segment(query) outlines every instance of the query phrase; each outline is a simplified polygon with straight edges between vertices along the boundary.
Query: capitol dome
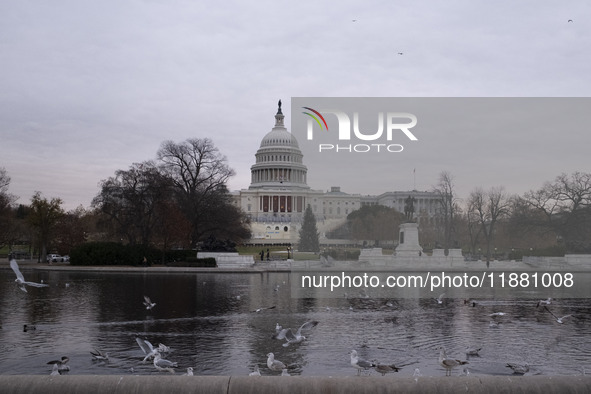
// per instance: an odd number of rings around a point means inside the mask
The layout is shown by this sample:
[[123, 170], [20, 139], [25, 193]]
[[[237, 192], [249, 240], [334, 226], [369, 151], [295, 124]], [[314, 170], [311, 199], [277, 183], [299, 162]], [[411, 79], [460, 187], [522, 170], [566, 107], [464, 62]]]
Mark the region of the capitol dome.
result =
[[286, 146], [299, 149], [299, 145], [295, 137], [284, 127], [275, 127], [261, 140], [260, 148], [277, 147], [282, 146]]
[[255, 163], [251, 168], [251, 182], [250, 189], [263, 188], [309, 188], [306, 183], [307, 169], [302, 160], [303, 156], [296, 138], [288, 131], [284, 125], [284, 116], [281, 109], [281, 101], [279, 101], [278, 110], [275, 116], [275, 125], [270, 132], [265, 135], [261, 141], [260, 146], [255, 155], [256, 159]]

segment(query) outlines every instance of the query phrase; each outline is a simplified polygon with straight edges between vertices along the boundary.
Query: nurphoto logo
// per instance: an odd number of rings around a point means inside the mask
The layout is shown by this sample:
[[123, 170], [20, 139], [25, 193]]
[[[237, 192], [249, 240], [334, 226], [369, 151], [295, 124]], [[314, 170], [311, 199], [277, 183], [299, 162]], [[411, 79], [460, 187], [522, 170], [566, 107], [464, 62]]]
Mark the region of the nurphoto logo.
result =
[[[404, 150], [403, 144], [392, 142], [403, 136], [407, 137], [410, 141], [418, 141], [417, 137], [409, 130], [417, 125], [417, 118], [414, 114], [402, 112], [381, 112], [377, 112], [377, 131], [371, 130], [361, 130], [359, 112], [352, 112], [353, 121], [351, 126], [351, 118], [346, 112], [333, 109], [321, 109], [317, 110], [310, 107], [302, 107], [305, 111], [301, 112], [308, 116], [306, 138], [310, 141], [314, 140], [314, 129], [316, 124], [321, 132], [330, 132], [327, 121], [323, 115], [335, 115], [338, 125], [338, 132], [335, 136], [335, 143], [318, 143], [318, 152], [347, 152], [352, 153], [383, 152], [398, 153]], [[363, 143], [352, 143], [358, 141]]]

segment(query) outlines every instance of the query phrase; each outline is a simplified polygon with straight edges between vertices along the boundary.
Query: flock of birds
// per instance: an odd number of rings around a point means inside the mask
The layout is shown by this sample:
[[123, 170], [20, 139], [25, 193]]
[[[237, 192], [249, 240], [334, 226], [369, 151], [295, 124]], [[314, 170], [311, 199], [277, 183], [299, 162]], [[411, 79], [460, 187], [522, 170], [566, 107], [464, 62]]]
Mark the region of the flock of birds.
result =
[[[151, 359], [156, 370], [174, 373], [179, 364], [165, 358], [170, 351], [169, 347], [161, 343], [156, 347], [146, 338], [136, 334], [135, 339], [144, 355], [142, 363]], [[303, 333], [311, 332], [320, 322], [313, 320], [304, 322], [297, 330], [290, 328], [284, 328], [276, 322], [275, 331], [270, 338], [277, 340], [284, 341], [283, 347], [300, 344], [308, 339]], [[350, 355], [350, 363], [357, 371], [357, 375], [373, 370], [383, 375], [399, 371], [402, 367], [415, 363], [399, 364], [384, 364], [360, 358], [356, 350], [351, 350]], [[447, 376], [451, 376], [453, 369], [468, 364], [468, 361], [448, 357], [444, 346], [439, 346], [439, 363], [445, 370]], [[15, 282], [22, 291], [27, 292], [26, 285], [39, 288], [48, 286], [47, 284], [26, 281], [18, 266], [16, 260], [11, 260], [10, 265], [16, 276]], [[281, 372], [281, 376], [289, 376], [289, 366], [277, 359], [271, 351], [267, 356], [267, 368], [273, 372]], [[60, 359], [47, 362], [48, 365], [52, 365], [51, 375], [57, 375], [66, 373], [70, 370], [68, 357], [64, 356]], [[547, 307], [553, 303], [553, 298], [537, 301], [536, 308], [543, 307], [560, 325], [573, 315], [557, 316]], [[514, 374], [527, 374], [531, 368], [528, 364], [506, 363], [506, 367], [512, 369]], [[109, 354], [97, 349], [90, 351], [93, 361], [105, 362], [109, 361]], [[489, 327], [497, 327], [501, 324], [497, 319], [507, 315], [503, 312], [494, 312], [488, 315], [492, 318]], [[143, 304], [146, 310], [152, 310], [157, 304], [151, 300], [149, 296], [144, 295]], [[477, 347], [468, 347], [465, 352], [466, 356], [478, 356], [481, 348]], [[445, 292], [432, 300], [439, 305], [444, 303]], [[253, 376], [261, 376], [259, 366], [255, 365], [254, 370], [248, 375]], [[266, 310], [274, 309], [275, 305], [256, 309], [250, 312], [256, 313]], [[23, 331], [35, 330], [36, 326], [24, 324]], [[195, 373], [193, 367], [188, 367], [185, 374], [191, 376]], [[474, 307], [477, 302], [470, 300], [464, 300], [464, 304], [469, 304]], [[420, 372], [417, 367], [414, 374], [415, 377], [420, 376]], [[466, 367], [462, 374], [470, 374]], [[274, 290], [278, 291], [279, 285]], [[390, 302], [387, 306], [393, 306]]]
[[[573, 19], [569, 19], [568, 18], [567, 23], [573, 23]], [[404, 52], [397, 52], [397, 54], [401, 56], [402, 54], [403, 56]], [[352, 19], [352, 22], [355, 23], [359, 20], [356, 19]]]
[[[383, 376], [389, 373], [398, 372], [404, 367], [416, 363], [416, 361], [403, 364], [384, 364], [364, 359], [359, 356], [356, 350], [352, 349], [350, 353], [350, 362], [351, 366], [357, 369], [357, 375], [374, 370]], [[302, 330], [308, 330], [315, 327], [319, 323], [316, 321], [308, 321], [301, 325], [295, 333], [291, 328], [285, 329], [277, 323], [275, 329], [275, 333], [271, 338], [287, 341], [282, 345], [285, 347], [294, 344], [300, 343], [307, 339], [302, 334]], [[451, 376], [454, 368], [465, 366], [469, 362], [466, 360], [462, 360], [447, 356], [445, 347], [438, 346], [439, 354], [438, 362], [445, 370], [447, 376]], [[276, 359], [274, 353], [267, 353], [267, 366], [270, 371], [278, 372], [281, 371], [283, 376], [289, 375], [288, 370], [289, 367], [281, 361]], [[512, 362], [508, 362], [504, 365], [511, 370], [513, 374], [522, 375], [530, 372], [530, 366], [526, 363], [521, 364]], [[546, 311], [550, 313], [559, 324], [563, 324], [566, 319], [572, 316], [571, 314], [560, 317], [556, 316], [548, 307], [552, 302], [552, 298], [548, 298], [537, 302], [536, 307], [543, 306]], [[466, 347], [465, 352], [466, 358], [477, 356], [482, 349], [481, 347]], [[507, 316], [506, 312], [494, 312], [488, 315], [492, 318], [491, 326], [501, 324], [495, 319]], [[441, 293], [438, 297], [432, 299], [439, 305], [444, 304], [445, 293]], [[261, 376], [259, 365], [255, 365], [254, 369], [249, 376]], [[416, 379], [421, 375], [420, 370], [416, 368], [413, 375]], [[465, 300], [464, 303], [476, 306], [476, 301]], [[461, 374], [466, 375], [470, 374], [468, 368], [464, 367]], [[386, 306], [393, 306], [389, 301]]]

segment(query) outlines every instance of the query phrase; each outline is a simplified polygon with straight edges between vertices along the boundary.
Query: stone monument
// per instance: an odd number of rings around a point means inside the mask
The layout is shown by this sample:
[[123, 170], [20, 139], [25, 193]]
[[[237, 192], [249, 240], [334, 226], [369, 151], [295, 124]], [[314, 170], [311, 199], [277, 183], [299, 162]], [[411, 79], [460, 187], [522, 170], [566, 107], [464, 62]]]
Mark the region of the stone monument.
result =
[[422, 256], [423, 250], [419, 243], [418, 230], [418, 223], [415, 222], [413, 218], [414, 214], [414, 206], [415, 198], [409, 195], [409, 196], [405, 201], [405, 206], [404, 211], [407, 221], [400, 225], [399, 238], [399, 244], [395, 250], [395, 257], [417, 257]]

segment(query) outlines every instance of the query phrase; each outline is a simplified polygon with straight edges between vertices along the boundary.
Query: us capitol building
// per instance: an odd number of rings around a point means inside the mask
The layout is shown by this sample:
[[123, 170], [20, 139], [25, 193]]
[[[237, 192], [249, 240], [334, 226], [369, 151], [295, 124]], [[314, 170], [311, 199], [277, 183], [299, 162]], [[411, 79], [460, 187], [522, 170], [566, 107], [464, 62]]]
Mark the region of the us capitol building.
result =
[[309, 204], [316, 218], [321, 244], [334, 244], [351, 243], [351, 240], [326, 239], [326, 234], [346, 222], [347, 215], [365, 205], [383, 205], [403, 212], [405, 200], [410, 196], [415, 198], [415, 213], [419, 220], [437, 220], [439, 198], [434, 192], [408, 191], [385, 192], [377, 196], [364, 196], [342, 192], [338, 186], [332, 186], [329, 191], [313, 190], [307, 184], [307, 168], [304, 163], [303, 156], [296, 139], [287, 129], [284, 124], [284, 118], [280, 103], [275, 118], [275, 126], [263, 138], [255, 155], [255, 163], [251, 167], [251, 182], [249, 188], [232, 192], [233, 202], [251, 219], [251, 244], [289, 244], [298, 243], [300, 230], [306, 208]]

